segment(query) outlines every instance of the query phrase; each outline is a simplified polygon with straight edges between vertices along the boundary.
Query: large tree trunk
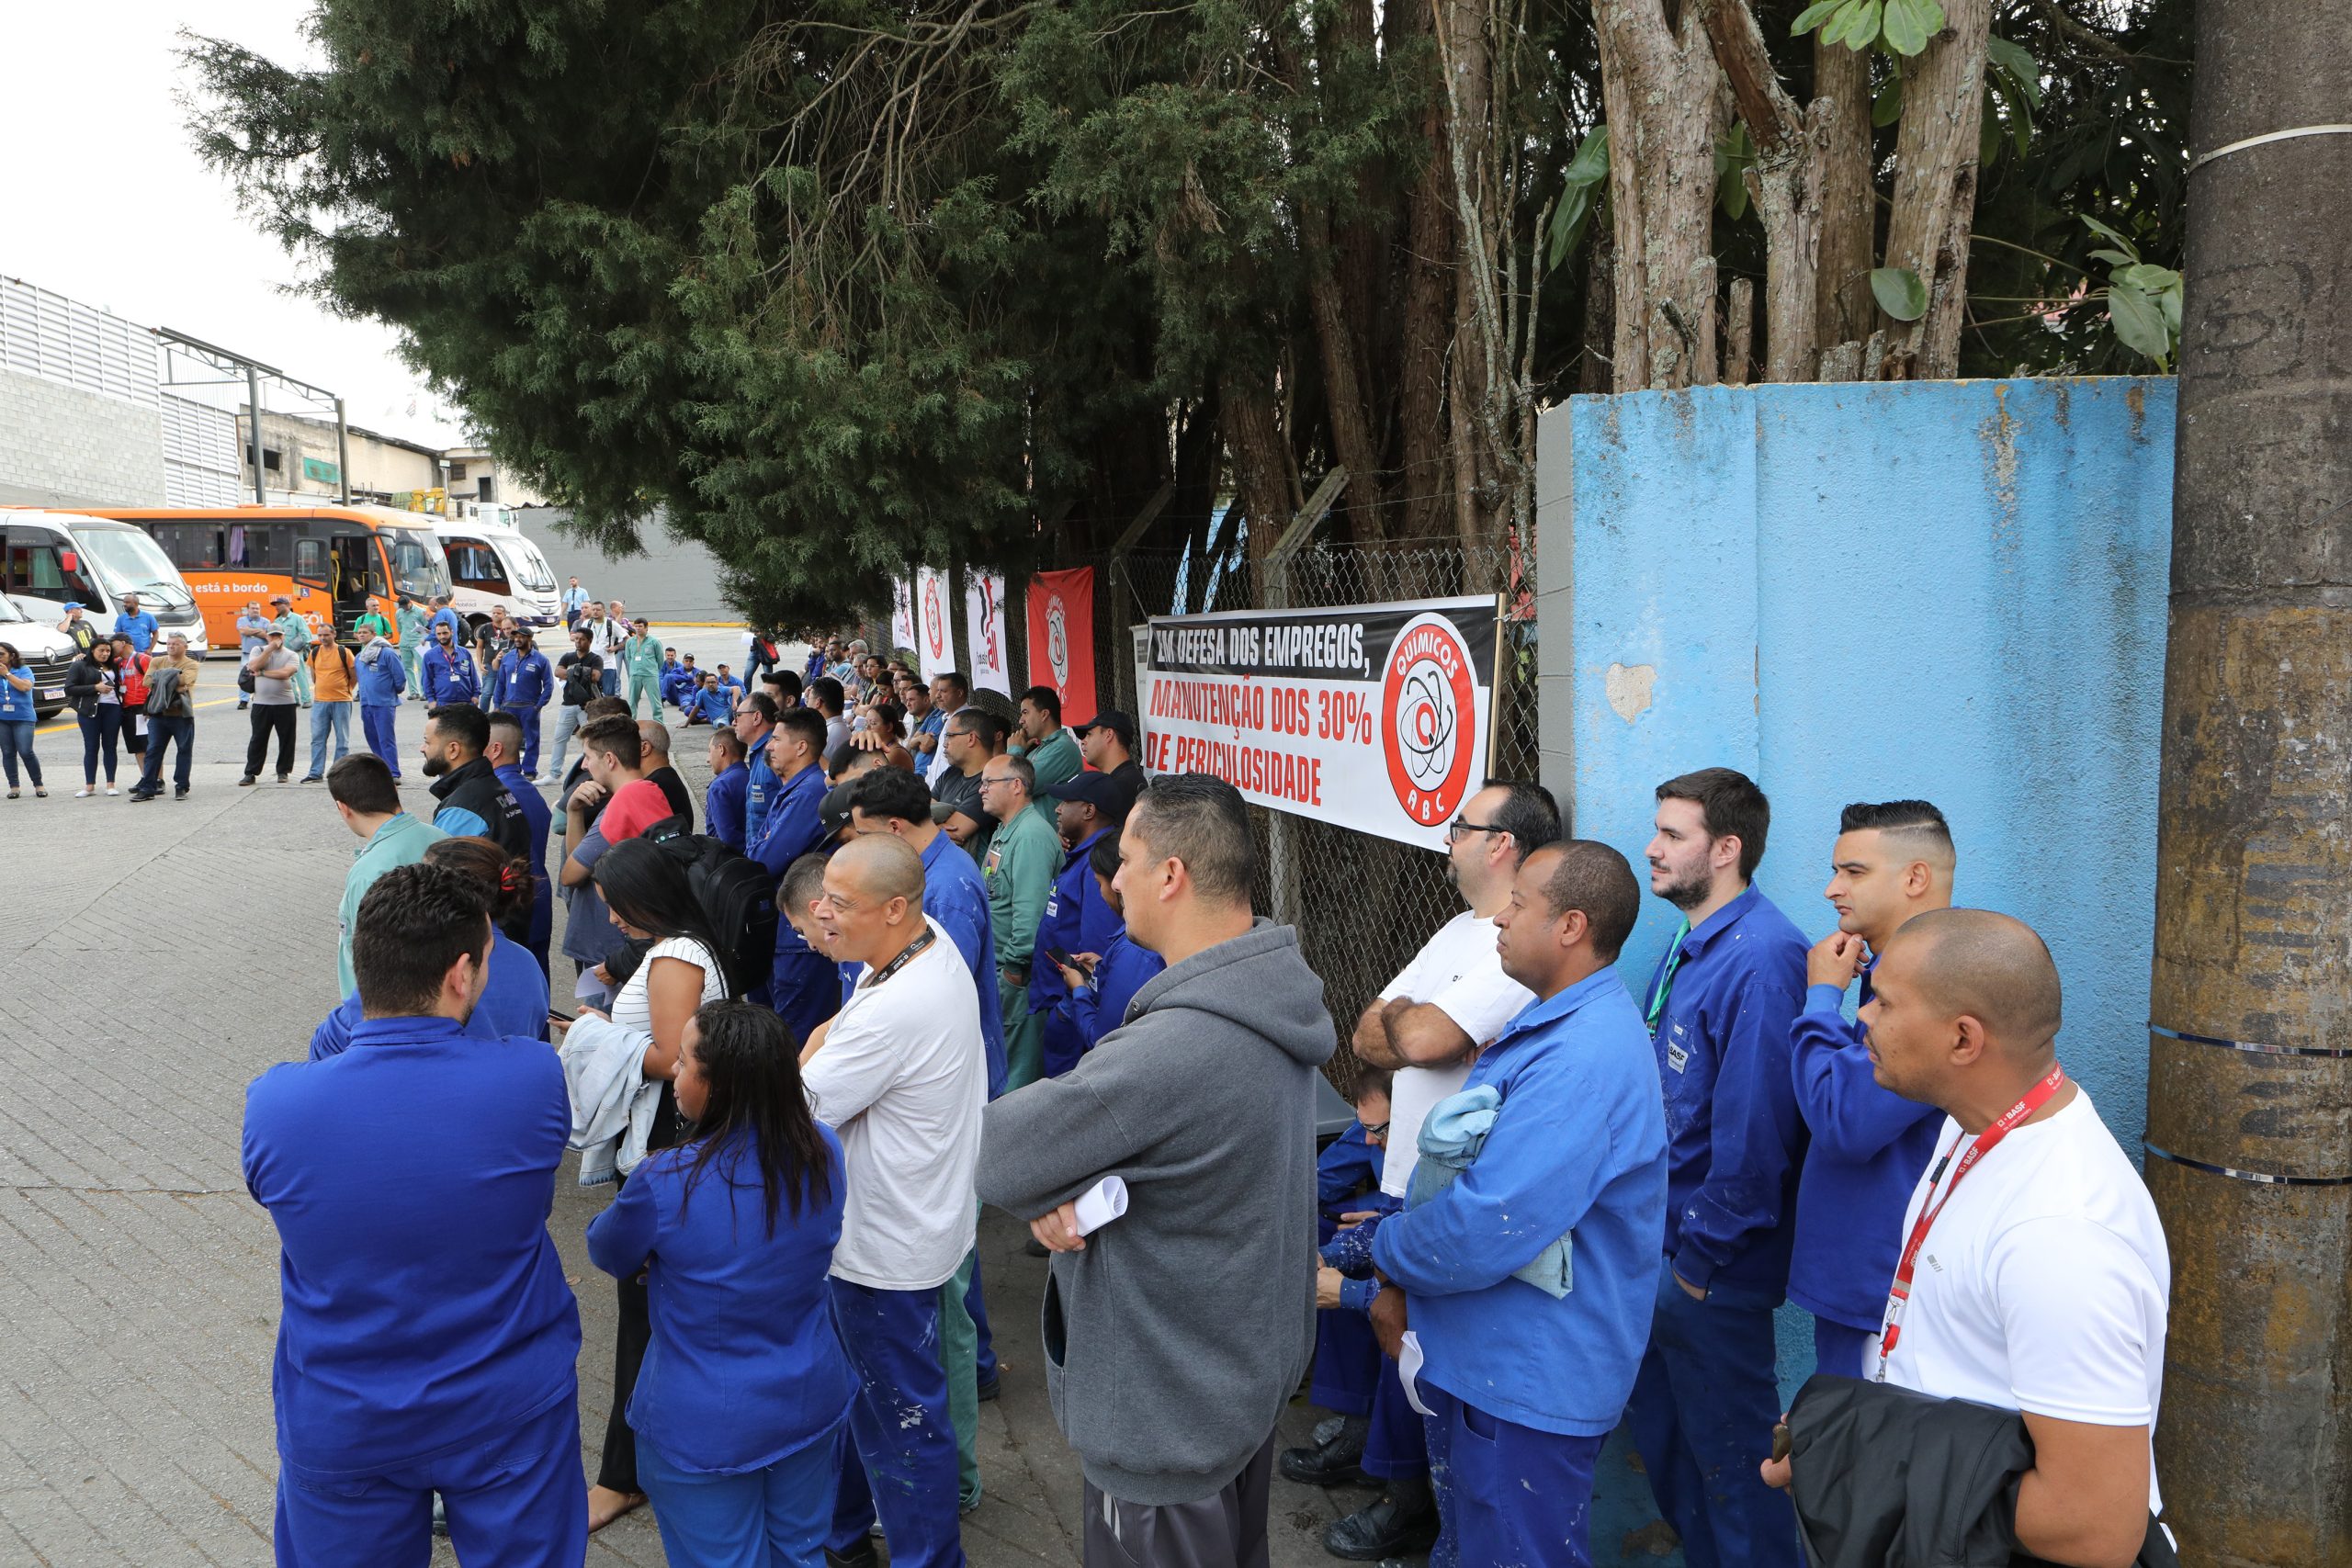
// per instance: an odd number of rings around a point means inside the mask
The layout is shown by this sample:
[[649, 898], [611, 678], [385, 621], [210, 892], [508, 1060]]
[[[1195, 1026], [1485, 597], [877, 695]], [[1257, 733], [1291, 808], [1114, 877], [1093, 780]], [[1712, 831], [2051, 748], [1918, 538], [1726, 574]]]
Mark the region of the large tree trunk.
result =
[[1488, 540], [1488, 522], [1501, 468], [1510, 460], [1509, 436], [1495, 440], [1496, 376], [1509, 374], [1507, 350], [1500, 342], [1495, 228], [1499, 220], [1490, 191], [1489, 161], [1496, 156], [1488, 12], [1485, 0], [1437, 0], [1439, 59], [1448, 112], [1447, 172], [1454, 209], [1454, 318], [1450, 357], [1449, 430], [1452, 441], [1453, 522], [1462, 545], [1474, 552]]
[[1613, 231], [1595, 226], [1589, 232], [1585, 242], [1589, 253], [1580, 357], [1577, 391], [1587, 394], [1609, 392], [1612, 384], [1616, 293]]
[[1611, 141], [1611, 186], [1615, 242], [1615, 390], [1692, 385], [1714, 354], [1701, 333], [1712, 322], [1713, 267], [1709, 253], [1714, 183], [1710, 123], [1717, 67], [1694, 5], [1669, 4], [1669, 0], [1597, 0], [1594, 8]]
[[1248, 554], [1254, 564], [1272, 550], [1292, 516], [1295, 484], [1291, 455], [1270, 380], [1228, 366], [1221, 381], [1220, 419], [1232, 465], [1235, 491], [1249, 524]]
[[1816, 280], [1820, 170], [1819, 121], [1836, 113], [1835, 105], [1817, 100], [1811, 118], [1783, 90], [1747, 0], [1697, 0], [1714, 51], [1739, 112], [1758, 149], [1749, 183], [1766, 235], [1766, 381], [1813, 380], [1816, 351]]
[[[1408, 197], [1408, 230], [1402, 252], [1401, 333], [1397, 390], [1405, 537], [1425, 539], [1452, 531], [1453, 506], [1444, 402], [1447, 348], [1453, 337], [1453, 228], [1449, 195], [1451, 181], [1442, 105], [1432, 101], [1422, 117], [1427, 157]], [[1419, 13], [1416, 31], [1428, 32], [1426, 0], [1407, 0], [1399, 8]]]
[[1864, 340], [1877, 323], [1868, 276], [1874, 254], [1875, 220], [1872, 172], [1869, 55], [1838, 44], [1822, 44], [1816, 32], [1814, 54], [1815, 107], [1830, 105], [1820, 122], [1819, 240], [1817, 254], [1815, 325], [1817, 343], [1826, 346]]
[[1951, 378], [1958, 373], [1960, 338], [1966, 312], [1965, 278], [1976, 193], [1983, 89], [1992, 0], [1947, 0], [1947, 27], [1906, 67], [1885, 265], [1913, 270], [1928, 288], [1928, 309], [1920, 321], [1890, 330], [1887, 378]]
[[1319, 201], [1303, 201], [1298, 216], [1308, 299], [1316, 334], [1334, 454], [1351, 475], [1340, 513], [1355, 543], [1378, 541], [1385, 535], [1379, 457], [1358, 359], [1358, 349], [1331, 243], [1328, 211]]

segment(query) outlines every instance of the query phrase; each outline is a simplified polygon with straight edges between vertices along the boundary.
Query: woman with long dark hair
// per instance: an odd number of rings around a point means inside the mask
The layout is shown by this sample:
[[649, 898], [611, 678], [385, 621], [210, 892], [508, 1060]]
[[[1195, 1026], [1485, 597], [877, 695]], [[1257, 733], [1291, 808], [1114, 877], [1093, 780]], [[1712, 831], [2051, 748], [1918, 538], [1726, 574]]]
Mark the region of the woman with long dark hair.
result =
[[771, 1010], [748, 1003], [715, 1002], [699, 1008], [684, 1030], [674, 1084], [679, 1111], [691, 1121], [688, 1141], [646, 1158], [586, 1234], [592, 1261], [625, 1281], [642, 1276], [652, 1282], [651, 1337], [625, 1416], [637, 1438], [637, 1464], [673, 1568], [820, 1564], [834, 1506], [837, 1433], [854, 1388], [833, 1324], [827, 1279], [842, 1221], [846, 1185], [839, 1140], [809, 1113], [790, 1031]]
[[40, 767], [33, 749], [36, 728], [35, 683], [32, 672], [15, 646], [0, 641], [0, 766], [5, 768], [7, 799], [19, 798], [19, 763], [28, 773], [37, 797], [46, 797]]
[[527, 910], [533, 896], [533, 878], [527, 859], [508, 856], [499, 845], [481, 836], [444, 838], [426, 847], [424, 863], [454, 870], [482, 885], [491, 896], [493, 936], [484, 988], [476, 1004], [476, 1014], [485, 1016], [495, 1036], [548, 1040], [549, 994], [547, 977], [528, 950], [506, 935], [503, 927], [520, 910]]
[[96, 637], [69, 669], [65, 695], [77, 716], [84, 745], [85, 786], [76, 792], [76, 798], [89, 797], [96, 794], [100, 761], [103, 758], [106, 795], [115, 795], [122, 706], [122, 671], [116, 662], [116, 647], [110, 640]]
[[[686, 1027], [700, 1008], [727, 997], [720, 942], [692, 888], [684, 863], [661, 847], [637, 837], [615, 845], [598, 859], [592, 877], [614, 925], [645, 952], [614, 998], [609, 1014], [581, 1010], [650, 1037], [641, 1062], [644, 1078], [662, 1085], [647, 1149], [659, 1151], [678, 1142], [679, 1118], [674, 1081]], [[636, 1441], [625, 1414], [650, 1334], [646, 1285], [639, 1278], [626, 1275], [619, 1280], [614, 1395], [597, 1479], [590, 1493], [590, 1529], [596, 1530], [645, 1501], [638, 1469]]]

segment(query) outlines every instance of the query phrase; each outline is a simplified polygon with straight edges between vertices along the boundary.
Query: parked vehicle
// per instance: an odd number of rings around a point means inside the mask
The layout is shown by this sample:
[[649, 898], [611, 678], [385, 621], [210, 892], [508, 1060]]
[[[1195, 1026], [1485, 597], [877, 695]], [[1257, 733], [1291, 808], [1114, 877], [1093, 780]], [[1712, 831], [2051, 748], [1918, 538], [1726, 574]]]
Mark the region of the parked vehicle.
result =
[[429, 519], [389, 508], [357, 506], [99, 509], [99, 514], [134, 525], [150, 536], [189, 584], [215, 645], [232, 649], [240, 645], [234, 624], [243, 604], [286, 595], [299, 614], [339, 637], [349, 637], [357, 618], [372, 610], [392, 621], [400, 604], [450, 592], [445, 558]]
[[455, 607], [472, 627], [487, 625], [493, 608], [503, 604], [514, 623], [539, 628], [560, 625], [562, 608], [556, 579], [541, 552], [514, 526], [493, 519], [486, 506], [469, 518], [439, 521], [434, 526], [447, 558]]
[[[92, 514], [20, 508], [0, 508], [0, 592], [16, 597], [27, 616], [50, 626], [62, 619], [66, 604], [80, 603], [87, 617], [102, 630], [111, 628], [124, 592], [137, 592], [144, 611], [155, 617], [161, 633], [181, 632], [189, 637], [190, 651], [202, 658], [212, 642], [192, 587], [149, 536], [136, 526]], [[223, 645], [232, 650], [238, 645], [232, 634]]]
[[15, 646], [34, 681], [35, 717], [45, 721], [65, 705], [64, 688], [68, 669], [79, 651], [71, 637], [56, 629], [53, 619], [43, 619], [9, 595], [0, 595], [0, 641]]

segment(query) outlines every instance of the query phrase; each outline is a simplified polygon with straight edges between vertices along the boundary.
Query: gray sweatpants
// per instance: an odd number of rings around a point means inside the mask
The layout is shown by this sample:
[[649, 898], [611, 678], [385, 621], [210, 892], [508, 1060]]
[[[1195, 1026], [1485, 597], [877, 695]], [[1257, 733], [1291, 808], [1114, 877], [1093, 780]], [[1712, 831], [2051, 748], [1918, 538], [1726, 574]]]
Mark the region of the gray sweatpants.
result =
[[1100, 1492], [1090, 1480], [1083, 1489], [1083, 1561], [1086, 1568], [1268, 1568], [1268, 1514], [1275, 1437], [1272, 1433], [1238, 1475], [1215, 1495], [1186, 1504], [1155, 1506], [1124, 1502]]

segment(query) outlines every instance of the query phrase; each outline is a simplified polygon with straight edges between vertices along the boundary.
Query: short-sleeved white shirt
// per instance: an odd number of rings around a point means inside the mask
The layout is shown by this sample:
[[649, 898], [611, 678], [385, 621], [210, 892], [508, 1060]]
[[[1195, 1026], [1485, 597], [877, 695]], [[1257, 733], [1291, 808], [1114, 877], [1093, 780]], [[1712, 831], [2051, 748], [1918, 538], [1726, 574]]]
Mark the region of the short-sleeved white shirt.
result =
[[814, 1113], [837, 1131], [843, 1148], [847, 1182], [846, 1208], [831, 1272], [838, 1278], [872, 1288], [907, 1291], [933, 1289], [953, 1277], [976, 1237], [977, 1206], [973, 1186], [987, 1088], [987, 1066], [974, 985], [954, 941], [935, 920], [926, 920], [934, 939], [929, 947], [878, 987], [860, 983], [833, 1021], [823, 1047], [803, 1069], [804, 1085]]
[[727, 998], [723, 968], [704, 944], [690, 937], [666, 939], [653, 944], [615, 998], [608, 1013], [614, 1023], [625, 1029], [650, 1032], [650, 982], [656, 959], [674, 958], [701, 969], [704, 983], [698, 1005]]
[[[2044, 1121], [2013, 1129], [1951, 1192], [1922, 1247], [1886, 1382], [1926, 1393], [2099, 1426], [2154, 1426], [2161, 1390], [2170, 1275], [2167, 1246], [2148, 1190], [2078, 1085], [2075, 1099]], [[1912, 1196], [1901, 1233], [1907, 1237], [1928, 1194], [1933, 1161]], [[1946, 1118], [1938, 1150], [1968, 1142], [1955, 1122]], [[2162, 1510], [2152, 1459], [2149, 1488], [2151, 1511]], [[1937, 1192], [1949, 1190], [1953, 1158]]]
[[[1534, 999], [1532, 992], [1505, 975], [1500, 965], [1495, 922], [1465, 909], [1431, 936], [1417, 955], [1379, 996], [1383, 1002], [1401, 998], [1439, 1007], [1480, 1047], [1490, 1043], [1515, 1015]], [[1381, 1186], [1384, 1192], [1403, 1199], [1418, 1156], [1418, 1134], [1430, 1109], [1463, 1087], [1471, 1066], [1465, 1063], [1444, 1068], [1404, 1067], [1395, 1072]]]

